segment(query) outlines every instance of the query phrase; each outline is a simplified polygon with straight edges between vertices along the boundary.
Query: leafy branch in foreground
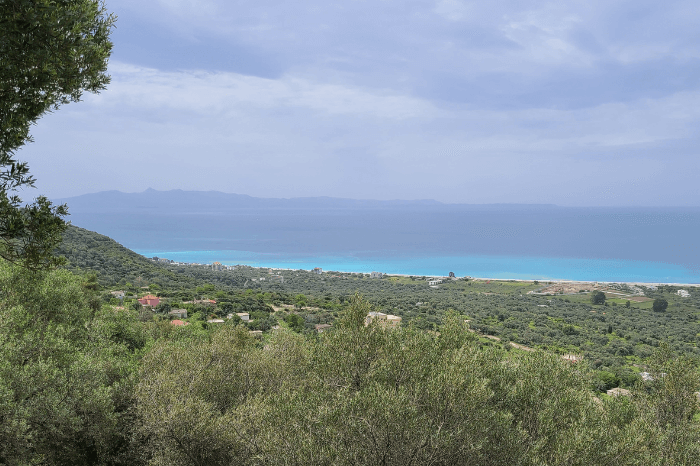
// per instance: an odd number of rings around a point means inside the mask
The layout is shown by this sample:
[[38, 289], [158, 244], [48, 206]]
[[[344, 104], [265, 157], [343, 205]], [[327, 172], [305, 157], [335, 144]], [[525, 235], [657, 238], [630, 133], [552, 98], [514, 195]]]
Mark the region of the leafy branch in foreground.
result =
[[27, 164], [16, 159], [14, 152], [32, 140], [28, 130], [40, 117], [63, 104], [79, 101], [84, 91], [97, 92], [105, 88], [110, 79], [106, 72], [108, 60], [112, 46], [109, 37], [115, 18], [107, 13], [103, 2], [95, 0], [0, 0], [0, 257], [34, 270], [57, 264], [57, 260], [51, 257], [65, 227], [66, 205], [54, 206], [44, 197], [40, 197], [32, 204], [24, 205], [16, 192], [23, 187], [34, 187], [34, 179], [29, 173]]

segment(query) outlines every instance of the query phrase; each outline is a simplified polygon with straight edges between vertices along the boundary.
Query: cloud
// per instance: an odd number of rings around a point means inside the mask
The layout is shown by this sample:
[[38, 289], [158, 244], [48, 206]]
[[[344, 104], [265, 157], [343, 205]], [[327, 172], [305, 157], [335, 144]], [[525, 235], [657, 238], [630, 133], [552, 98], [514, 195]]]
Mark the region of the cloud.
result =
[[225, 72], [187, 71], [165, 72], [116, 62], [110, 68], [113, 79], [109, 92], [87, 98], [90, 103], [97, 106], [126, 107], [134, 109], [172, 109], [187, 112], [210, 114], [240, 113], [242, 108], [253, 107], [260, 109], [302, 108], [332, 115], [353, 114], [368, 118], [388, 119], [429, 118], [437, 113], [437, 109], [430, 102], [413, 97], [402, 95], [390, 90], [377, 90], [323, 83], [316, 83], [300, 77], [287, 76], [276, 80]]
[[[479, 2], [462, 0], [325, 2], [308, 0], [293, 3], [264, 0], [143, 2], [115, 0], [108, 5], [120, 15], [110, 70], [114, 79], [107, 90], [40, 120], [35, 132], [36, 142], [23, 151], [41, 185], [59, 197], [104, 189], [211, 189], [267, 196], [320, 195], [385, 198], [429, 198], [465, 202], [545, 202], [565, 204], [649, 204], [700, 203], [691, 173], [700, 168], [697, 129], [700, 120], [700, 51], [694, 2], [606, 2], [601, 0], [565, 2]], [[664, 190], [647, 190], [651, 179], [668, 187]]]

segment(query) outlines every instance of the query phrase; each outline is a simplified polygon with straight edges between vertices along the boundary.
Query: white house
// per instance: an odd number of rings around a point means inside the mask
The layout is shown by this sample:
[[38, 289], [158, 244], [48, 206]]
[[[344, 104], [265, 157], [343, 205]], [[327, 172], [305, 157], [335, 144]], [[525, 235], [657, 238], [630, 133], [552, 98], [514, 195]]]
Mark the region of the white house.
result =
[[400, 316], [393, 315], [375, 311], [367, 313], [365, 324], [367, 326], [376, 319], [380, 322], [380, 325], [387, 327], [396, 327], [400, 326], [402, 319]]
[[169, 312], [170, 317], [171, 316], [176, 317], [180, 319], [187, 318], [187, 310], [185, 309], [174, 309]]

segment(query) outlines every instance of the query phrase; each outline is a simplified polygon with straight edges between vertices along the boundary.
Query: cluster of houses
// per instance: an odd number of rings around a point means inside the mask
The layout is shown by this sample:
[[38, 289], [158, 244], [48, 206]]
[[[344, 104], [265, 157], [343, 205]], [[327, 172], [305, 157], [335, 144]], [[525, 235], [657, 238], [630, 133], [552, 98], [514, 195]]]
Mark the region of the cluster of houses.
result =
[[[365, 321], [366, 327], [372, 322], [376, 320], [382, 326], [388, 328], [395, 328], [401, 325], [402, 317], [376, 311], [368, 312]], [[188, 319], [188, 313], [187, 309], [172, 309], [167, 313], [171, 319], [170, 323], [174, 326], [185, 326], [190, 324], [182, 319]], [[137, 300], [141, 305], [153, 308], [157, 307], [161, 301], [160, 297], [149, 294]], [[200, 300], [185, 301], [184, 304], [196, 304], [208, 306], [215, 306], [217, 302], [211, 299], [198, 299]], [[236, 316], [244, 322], [250, 322], [250, 317], [249, 313], [229, 313], [226, 318], [231, 319]], [[332, 328], [332, 324], [318, 324], [313, 327], [319, 334]], [[125, 295], [124, 291], [112, 291], [111, 294], [118, 299], [123, 300]], [[223, 324], [225, 319], [209, 319], [206, 323], [215, 324]], [[376, 278], [381, 278], [382, 273], [376, 272], [372, 272], [381, 276]], [[251, 331], [251, 333], [263, 333], [260, 331]]]
[[233, 270], [237, 267], [235, 266], [224, 265], [219, 262], [215, 262], [212, 264], [207, 264], [187, 262], [179, 262], [175, 261], [165, 258], [160, 258], [156, 256], [151, 258], [152, 261], [157, 263], [174, 265], [179, 266], [200, 266], [209, 267], [213, 270], [218, 271]]

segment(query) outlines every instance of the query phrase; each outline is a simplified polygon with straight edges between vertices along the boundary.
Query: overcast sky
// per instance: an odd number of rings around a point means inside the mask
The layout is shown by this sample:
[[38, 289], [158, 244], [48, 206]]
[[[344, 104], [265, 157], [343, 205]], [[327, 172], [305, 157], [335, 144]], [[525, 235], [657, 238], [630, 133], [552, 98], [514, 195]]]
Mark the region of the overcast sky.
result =
[[600, 0], [541, 2], [526, 1], [298, 0], [293, 2], [258, 0], [107, 0], [107, 7], [118, 16], [108, 89], [42, 118], [33, 131], [35, 141], [17, 154], [29, 162], [39, 189], [24, 193], [25, 197], [43, 193], [55, 198], [113, 189], [129, 192], [157, 189], [214, 190], [265, 197], [324, 196], [383, 199], [434, 199], [445, 202], [482, 203], [552, 203], [562, 205], [700, 205], [700, 2], [694, 1]]

